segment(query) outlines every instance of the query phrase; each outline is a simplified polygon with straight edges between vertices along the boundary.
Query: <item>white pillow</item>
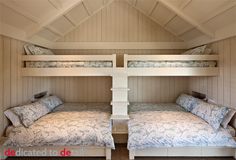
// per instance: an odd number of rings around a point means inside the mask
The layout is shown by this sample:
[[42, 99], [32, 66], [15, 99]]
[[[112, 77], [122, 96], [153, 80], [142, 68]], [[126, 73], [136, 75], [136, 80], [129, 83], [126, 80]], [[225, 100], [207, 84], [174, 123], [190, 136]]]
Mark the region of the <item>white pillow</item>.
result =
[[35, 102], [30, 104], [17, 107], [12, 108], [11, 110], [18, 116], [25, 127], [29, 127], [31, 125], [37, 120], [43, 116], [50, 112], [50, 109], [46, 106], [43, 104], [39, 102]]
[[229, 123], [233, 117], [235, 115], [236, 111], [235, 109], [229, 108], [229, 111], [224, 118], [221, 124], [223, 128], [227, 128], [227, 127]]
[[21, 120], [20, 119], [17, 114], [15, 114], [12, 110], [12, 108], [9, 109], [4, 112], [4, 113], [6, 117], [10, 120], [14, 127], [17, 127], [22, 126]]
[[181, 54], [186, 55], [203, 55], [205, 51], [206, 47], [206, 45], [198, 47], [197, 48], [191, 49]]
[[[28, 50], [29, 51], [31, 55], [54, 55], [54, 53], [49, 49], [37, 46], [30, 44], [26, 45], [25, 45]], [[27, 50], [26, 51], [27, 53]]]
[[39, 102], [43, 103], [43, 104], [49, 108], [51, 110], [52, 110], [58, 106], [62, 104], [63, 104], [62, 100], [56, 96], [48, 96], [50, 97], [46, 97], [39, 100]]

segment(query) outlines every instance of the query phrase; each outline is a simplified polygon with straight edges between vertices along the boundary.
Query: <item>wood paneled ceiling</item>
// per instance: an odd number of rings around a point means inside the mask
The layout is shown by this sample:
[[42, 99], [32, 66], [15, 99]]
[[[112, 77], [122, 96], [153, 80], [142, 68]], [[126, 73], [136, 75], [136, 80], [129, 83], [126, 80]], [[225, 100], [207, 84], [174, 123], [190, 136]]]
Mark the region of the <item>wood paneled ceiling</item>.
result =
[[[19, 39], [38, 42], [46, 46], [55, 42], [61, 37], [65, 35], [77, 27], [102, 9], [116, 0], [0, 0], [0, 33], [12, 36]], [[222, 39], [228, 36], [236, 35], [236, 0], [122, 0], [128, 3], [154, 21], [170, 32], [186, 42], [191, 46], [203, 44], [208, 41], [212, 41]]]

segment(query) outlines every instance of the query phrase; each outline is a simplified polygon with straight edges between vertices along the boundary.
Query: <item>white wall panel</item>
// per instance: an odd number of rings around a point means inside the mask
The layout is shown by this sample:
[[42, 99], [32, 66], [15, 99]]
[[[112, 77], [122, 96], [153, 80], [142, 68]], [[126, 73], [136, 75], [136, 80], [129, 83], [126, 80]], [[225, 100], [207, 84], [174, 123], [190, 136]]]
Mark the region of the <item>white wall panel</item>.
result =
[[189, 83], [189, 89], [190, 93], [193, 90], [198, 91], [204, 93], [208, 95], [210, 99], [213, 99], [216, 103], [234, 107], [236, 107], [235, 94], [236, 96], [236, 89], [235, 91], [236, 83], [235, 70], [236, 58], [235, 54], [236, 50], [235, 44], [236, 40], [236, 37], [234, 37], [211, 44], [211, 47], [215, 53], [218, 53], [220, 57], [219, 63], [218, 64], [220, 68], [220, 75], [217, 77], [194, 77], [190, 78]]
[[44, 78], [26, 77], [21, 77], [21, 68], [22, 64], [20, 60], [21, 60], [21, 56], [24, 52], [23, 48], [24, 42], [9, 38], [8, 37], [0, 36], [0, 117], [0, 134], [2, 134], [8, 122], [4, 115], [3, 116], [3, 111], [10, 107], [18, 105], [27, 102], [33, 95], [42, 91], [50, 91], [50, 79], [45, 77]]

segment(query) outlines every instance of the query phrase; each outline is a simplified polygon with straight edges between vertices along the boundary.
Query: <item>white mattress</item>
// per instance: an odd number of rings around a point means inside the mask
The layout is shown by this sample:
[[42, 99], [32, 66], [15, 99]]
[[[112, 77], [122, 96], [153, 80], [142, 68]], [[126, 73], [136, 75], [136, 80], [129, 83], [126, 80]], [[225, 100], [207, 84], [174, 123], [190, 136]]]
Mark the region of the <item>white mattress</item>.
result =
[[216, 61], [128, 61], [128, 67], [131, 68], [147, 68], [151, 67], [153, 68], [170, 67], [216, 67]]
[[26, 62], [26, 67], [29, 68], [76, 68], [83, 67], [87, 68], [91, 67], [102, 68], [108, 68], [113, 66], [112, 62], [110, 61], [87, 61], [65, 62], [45, 62], [38, 61], [34, 62]]

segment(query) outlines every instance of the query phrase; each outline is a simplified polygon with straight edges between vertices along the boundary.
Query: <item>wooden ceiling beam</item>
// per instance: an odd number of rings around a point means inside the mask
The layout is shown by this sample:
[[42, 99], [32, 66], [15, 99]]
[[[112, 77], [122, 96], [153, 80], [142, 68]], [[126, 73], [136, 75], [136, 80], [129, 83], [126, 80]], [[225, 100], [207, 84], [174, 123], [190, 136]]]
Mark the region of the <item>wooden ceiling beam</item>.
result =
[[199, 23], [194, 20], [190, 17], [182, 12], [181, 10], [170, 4], [167, 1], [163, 0], [159, 0], [160, 4], [161, 3], [176, 14], [178, 16], [187, 22], [192, 25], [200, 31], [210, 37], [214, 37], [215, 36], [214, 33], [209, 30], [203, 26]]
[[201, 21], [201, 23], [205, 23], [209, 21], [217, 16], [222, 14], [227, 11], [236, 6], [236, 0], [232, 3], [228, 3], [230, 4], [223, 7], [218, 8], [216, 11], [216, 12], [213, 13], [208, 16], [207, 15], [205, 19]]
[[[222, 14], [232, 8], [236, 6], [236, 1], [232, 3], [228, 3], [230, 4], [223, 7], [220, 7], [220, 8], [216, 10], [217, 11], [213, 13], [209, 16], [208, 16], [199, 23], [202, 24], [206, 23], [217, 16]], [[194, 28], [194, 27], [189, 29], [185, 31], [184, 31], [178, 35], [180, 36], [184, 35], [187, 31], [188, 32]]]
[[93, 15], [92, 14], [92, 13], [88, 8], [84, 2], [83, 0], [82, 0], [82, 4], [86, 11], [89, 16]]
[[50, 4], [52, 4], [53, 7], [59, 10], [60, 9], [62, 8], [62, 4], [57, 0], [48, 0]]
[[33, 22], [35, 23], [39, 23], [40, 20], [38, 20], [40, 19], [32, 15], [28, 12], [24, 10], [23, 10], [19, 7], [12, 1], [8, 0], [0, 0], [0, 4], [1, 4], [7, 7], [15, 12], [16, 12], [21, 15]]
[[66, 6], [63, 6], [63, 8], [59, 9], [57, 13], [55, 15], [55, 13], [50, 15], [47, 19], [42, 22], [40, 22], [40, 24], [36, 27], [30, 28], [32, 29], [28, 31], [27, 36], [29, 38], [33, 36], [35, 34], [39, 32], [42, 28], [46, 27], [52, 23], [54, 21], [65, 14], [80, 3], [83, 1], [80, 0], [72, 0], [74, 1], [70, 1], [72, 2]]
[[[192, 1], [193, 0], [188, 0], [184, 2], [180, 7], [181, 10], [185, 8], [186, 6], [187, 8], [187, 4], [188, 6]], [[176, 14], [168, 20], [164, 25], [165, 26], [174, 19], [177, 15]]]
[[156, 0], [155, 4], [152, 8], [148, 14], [150, 17], [158, 5], [158, 1]]

